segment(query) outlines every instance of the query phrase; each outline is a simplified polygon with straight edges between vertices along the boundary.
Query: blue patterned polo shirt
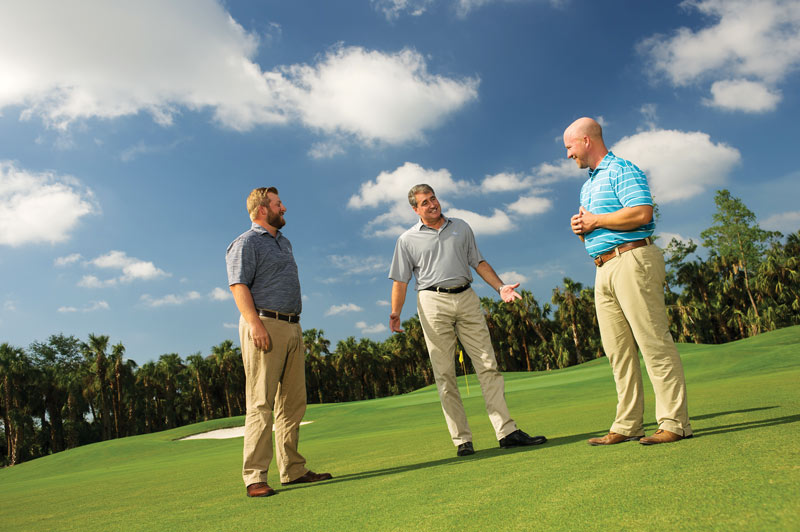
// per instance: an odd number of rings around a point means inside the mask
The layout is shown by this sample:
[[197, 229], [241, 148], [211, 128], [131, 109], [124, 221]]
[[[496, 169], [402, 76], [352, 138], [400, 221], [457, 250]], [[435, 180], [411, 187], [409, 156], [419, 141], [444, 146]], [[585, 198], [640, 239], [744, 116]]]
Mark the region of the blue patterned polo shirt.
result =
[[[589, 171], [589, 178], [582, 187], [580, 195], [580, 203], [587, 210], [595, 214], [605, 214], [617, 211], [625, 207], [634, 207], [644, 205], [654, 205], [645, 174], [635, 164], [614, 155], [609, 150], [596, 169]], [[626, 231], [599, 228], [585, 235], [585, 248], [592, 257], [596, 257], [622, 244], [652, 236], [656, 222], [652, 221], [635, 229]]]

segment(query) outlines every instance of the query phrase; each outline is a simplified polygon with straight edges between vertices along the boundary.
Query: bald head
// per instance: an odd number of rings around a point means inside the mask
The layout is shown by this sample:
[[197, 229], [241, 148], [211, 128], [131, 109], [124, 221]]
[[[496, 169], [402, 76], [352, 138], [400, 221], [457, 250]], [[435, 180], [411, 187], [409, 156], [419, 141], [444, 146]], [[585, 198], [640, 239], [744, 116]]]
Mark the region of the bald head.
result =
[[582, 117], [573, 122], [564, 132], [564, 138], [580, 138], [587, 136], [593, 140], [602, 140], [602, 128], [598, 122], [591, 118], [587, 117]]
[[602, 133], [602, 129], [599, 123], [592, 118], [582, 117], [570, 124], [564, 132], [564, 143], [567, 150], [567, 157], [574, 160], [580, 168], [596, 168], [599, 163], [608, 152], [603, 140]]

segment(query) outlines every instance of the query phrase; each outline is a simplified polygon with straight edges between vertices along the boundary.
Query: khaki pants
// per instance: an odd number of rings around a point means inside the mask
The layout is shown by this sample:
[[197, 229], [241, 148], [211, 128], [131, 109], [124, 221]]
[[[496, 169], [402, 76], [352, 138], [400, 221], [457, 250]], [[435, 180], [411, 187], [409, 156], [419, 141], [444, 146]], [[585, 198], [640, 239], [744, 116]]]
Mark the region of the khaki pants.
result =
[[471, 288], [459, 294], [447, 294], [430, 291], [418, 291], [417, 307], [444, 415], [453, 442], [456, 446], [473, 440], [457, 384], [455, 366], [456, 338], [460, 340], [473, 364], [483, 393], [486, 408], [498, 441], [518, 429], [509, 414], [504, 395], [504, 381], [497, 364], [484, 314], [481, 310], [478, 296]]
[[659, 428], [685, 436], [692, 434], [688, 413], [686, 385], [681, 361], [669, 331], [664, 299], [665, 266], [662, 253], [654, 244], [624, 252], [596, 269], [595, 302], [603, 346], [613, 370], [618, 396], [616, 418], [610, 431], [627, 436], [640, 436], [644, 434], [643, 421], [644, 404], [642, 375], [638, 355], [640, 348], [655, 394], [655, 410]]
[[277, 464], [281, 482], [288, 482], [306, 474], [305, 459], [298, 453], [299, 427], [306, 409], [306, 395], [304, 365], [304, 350], [300, 325], [262, 316], [261, 320], [269, 333], [271, 344], [269, 351], [257, 350], [253, 344], [249, 324], [240, 317], [239, 330], [246, 381], [246, 411], [243, 456], [243, 479], [246, 486], [258, 482], [267, 482], [267, 471], [273, 455], [272, 442], [273, 411], [275, 416], [275, 427]]

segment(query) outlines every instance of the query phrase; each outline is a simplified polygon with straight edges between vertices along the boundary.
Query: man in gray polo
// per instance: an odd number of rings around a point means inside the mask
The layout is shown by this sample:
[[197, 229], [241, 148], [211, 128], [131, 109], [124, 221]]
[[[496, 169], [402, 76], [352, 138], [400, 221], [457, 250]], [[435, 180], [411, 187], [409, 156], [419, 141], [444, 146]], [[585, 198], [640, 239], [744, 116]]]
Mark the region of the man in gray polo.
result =
[[304, 349], [299, 318], [302, 306], [298, 272], [289, 240], [278, 230], [285, 225], [285, 209], [275, 187], [253, 189], [247, 199], [247, 209], [253, 223], [250, 229], [235, 239], [227, 248], [226, 261], [229, 285], [240, 313], [239, 331], [246, 382], [246, 410], [242, 473], [248, 497], [266, 497], [276, 493], [267, 483], [268, 468], [272, 458], [272, 416], [274, 411], [277, 461], [282, 485], [322, 481], [333, 477], [328, 473], [317, 474], [305, 468], [305, 459], [298, 452], [299, 426], [306, 409], [306, 395], [304, 365]]
[[470, 287], [472, 280], [471, 267], [509, 303], [522, 297], [514, 290], [519, 284], [505, 285], [479, 252], [471, 228], [463, 220], [444, 217], [434, 191], [428, 184], [420, 184], [411, 188], [407, 199], [421, 220], [398, 238], [389, 276], [393, 281], [391, 300], [390, 328], [394, 332], [402, 332], [400, 314], [406, 298], [407, 286], [412, 276], [416, 276], [417, 308], [447, 425], [458, 456], [474, 455], [472, 436], [458, 389], [455, 371], [456, 339], [460, 340], [473, 364], [481, 387], [489, 417], [501, 448], [540, 444], [547, 441], [544, 436], [531, 437], [518, 428], [509, 414], [504, 395], [504, 381], [497, 364], [484, 314], [481, 310], [479, 298]]

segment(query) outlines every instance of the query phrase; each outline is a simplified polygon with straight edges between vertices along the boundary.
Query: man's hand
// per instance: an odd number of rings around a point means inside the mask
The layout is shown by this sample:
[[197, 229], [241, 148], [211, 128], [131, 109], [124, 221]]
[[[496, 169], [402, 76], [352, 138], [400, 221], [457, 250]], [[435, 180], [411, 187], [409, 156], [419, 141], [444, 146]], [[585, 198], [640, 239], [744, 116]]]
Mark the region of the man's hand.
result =
[[571, 221], [571, 227], [573, 232], [579, 236], [587, 234], [595, 230], [598, 226], [598, 216], [585, 209], [581, 206], [578, 214], [572, 216]]
[[260, 319], [250, 324], [250, 333], [256, 348], [267, 352], [271, 346], [271, 340], [267, 331]]
[[510, 303], [518, 299], [522, 299], [521, 295], [514, 290], [521, 285], [517, 283], [512, 285], [508, 284], [504, 285], [499, 289], [499, 293], [503, 302]]
[[400, 315], [396, 313], [390, 313], [390, 328], [392, 332], [405, 332], [401, 327]]

